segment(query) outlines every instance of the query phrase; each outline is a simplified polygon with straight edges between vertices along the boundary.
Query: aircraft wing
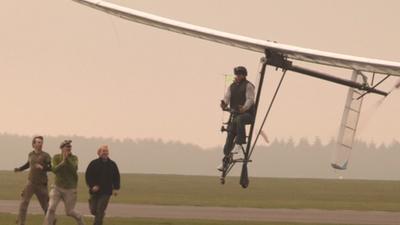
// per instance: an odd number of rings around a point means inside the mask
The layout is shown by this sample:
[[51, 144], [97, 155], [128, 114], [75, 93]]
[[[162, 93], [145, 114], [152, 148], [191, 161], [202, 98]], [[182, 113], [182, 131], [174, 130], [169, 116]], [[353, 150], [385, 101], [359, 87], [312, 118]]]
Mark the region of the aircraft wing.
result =
[[277, 43], [270, 41], [261, 40], [233, 34], [194, 25], [162, 17], [139, 11], [101, 0], [72, 0], [74, 1], [108, 13], [131, 21], [186, 35], [248, 50], [263, 53], [267, 50], [280, 54], [290, 59], [343, 68], [360, 71], [370, 72], [400, 76], [400, 63], [396, 62], [373, 59], [340, 54], [310, 49]]

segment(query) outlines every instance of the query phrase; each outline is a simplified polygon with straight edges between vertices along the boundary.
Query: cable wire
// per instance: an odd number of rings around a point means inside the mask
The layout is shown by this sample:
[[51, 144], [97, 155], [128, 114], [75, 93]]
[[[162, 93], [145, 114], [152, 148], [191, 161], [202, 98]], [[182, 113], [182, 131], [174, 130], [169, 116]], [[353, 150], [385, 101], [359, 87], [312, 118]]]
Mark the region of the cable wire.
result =
[[266, 114], [260, 127], [255, 140], [252, 147], [250, 152], [248, 156], [248, 158], [250, 158], [252, 154], [257, 142], [262, 131], [263, 126], [264, 127], [266, 120], [268, 117], [273, 105], [277, 95], [280, 89], [282, 83], [284, 79], [286, 74], [286, 70], [284, 70], [284, 71], [281, 78], [276, 90], [269, 106]]

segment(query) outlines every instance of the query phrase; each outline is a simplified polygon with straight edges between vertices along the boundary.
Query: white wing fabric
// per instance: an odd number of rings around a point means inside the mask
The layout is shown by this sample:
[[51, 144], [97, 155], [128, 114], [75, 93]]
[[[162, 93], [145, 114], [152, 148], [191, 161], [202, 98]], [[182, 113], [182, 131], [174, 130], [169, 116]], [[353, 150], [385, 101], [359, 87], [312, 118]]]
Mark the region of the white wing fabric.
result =
[[72, 0], [77, 2], [108, 13], [132, 21], [174, 32], [215, 42], [235, 47], [263, 53], [267, 50], [280, 54], [291, 59], [337, 67], [360, 71], [400, 76], [400, 63], [375, 59], [365, 58], [328, 52], [303, 48], [256, 39], [219, 31], [182, 22], [150, 14], [104, 1], [100, 0]]

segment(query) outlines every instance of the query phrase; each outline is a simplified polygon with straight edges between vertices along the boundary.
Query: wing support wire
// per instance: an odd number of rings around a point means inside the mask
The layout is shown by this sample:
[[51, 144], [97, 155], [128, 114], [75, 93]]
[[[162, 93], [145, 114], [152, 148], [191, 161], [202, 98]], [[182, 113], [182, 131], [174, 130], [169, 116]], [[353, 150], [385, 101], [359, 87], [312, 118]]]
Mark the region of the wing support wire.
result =
[[253, 152], [259, 138], [259, 136], [260, 136], [266, 121], [269, 115], [276, 98], [280, 89], [286, 74], [286, 70], [284, 70], [278, 85], [276, 89], [272, 99], [268, 107], [267, 111], [265, 115], [262, 123], [259, 129], [255, 140], [252, 146], [249, 154], [249, 158], [250, 158]]
[[[389, 74], [380, 81], [373, 86], [372, 89], [374, 89], [382, 83], [392, 75]], [[366, 92], [359, 96], [357, 99], [358, 100], [365, 96], [366, 94], [370, 93], [370, 91], [366, 91]], [[376, 74], [373, 74], [373, 80], [375, 75]], [[373, 85], [373, 81], [372, 79], [372, 83]]]

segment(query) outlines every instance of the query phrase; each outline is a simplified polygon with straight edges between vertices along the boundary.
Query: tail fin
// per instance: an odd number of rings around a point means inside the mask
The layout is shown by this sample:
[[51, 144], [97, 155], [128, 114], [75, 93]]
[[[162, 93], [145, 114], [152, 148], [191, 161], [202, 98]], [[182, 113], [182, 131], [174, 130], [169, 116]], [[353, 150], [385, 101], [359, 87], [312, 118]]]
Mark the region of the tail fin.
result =
[[332, 168], [340, 170], [346, 170], [347, 169], [348, 161], [346, 161], [341, 167], [340, 165], [333, 163], [331, 163]]
[[[333, 153], [333, 159], [331, 165], [334, 169], [345, 170], [350, 158], [350, 154], [352, 149], [357, 129], [358, 122], [360, 117], [363, 98], [357, 99], [365, 92], [353, 88], [349, 88], [341, 123], [337, 140], [337, 145]], [[352, 78], [351, 80], [357, 82], [362, 83], [366, 82], [364, 75], [356, 71], [353, 71]]]

